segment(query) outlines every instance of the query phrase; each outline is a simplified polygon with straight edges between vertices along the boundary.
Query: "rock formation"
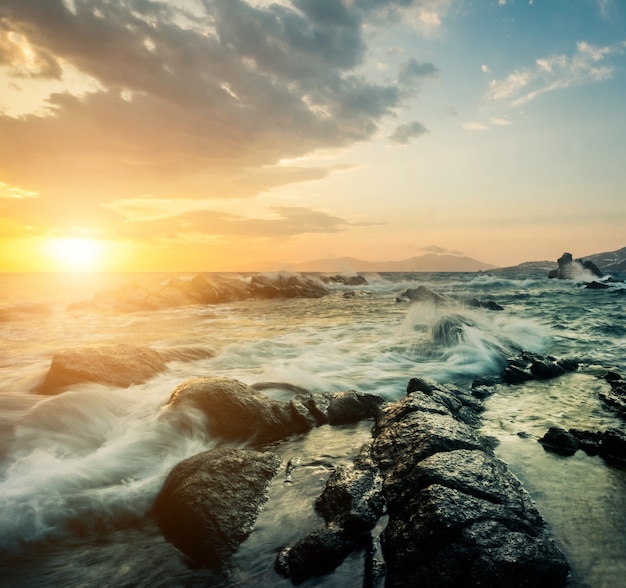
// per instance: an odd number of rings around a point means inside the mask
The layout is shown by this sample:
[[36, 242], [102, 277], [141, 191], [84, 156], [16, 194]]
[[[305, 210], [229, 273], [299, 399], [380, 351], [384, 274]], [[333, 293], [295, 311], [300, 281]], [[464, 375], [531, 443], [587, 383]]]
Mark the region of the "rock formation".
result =
[[266, 492], [268, 484], [278, 471], [282, 460], [274, 454], [231, 448], [219, 448], [201, 453], [182, 461], [172, 469], [156, 499], [153, 510], [160, 528], [167, 539], [196, 563], [214, 568], [222, 566], [252, 530], [260, 508], [267, 498]]
[[583, 279], [587, 276], [592, 275], [596, 277], [603, 277], [603, 273], [593, 262], [580, 259], [574, 260], [571, 253], [566, 252], [557, 260], [558, 268], [549, 272], [548, 277], [551, 278], [575, 280]]
[[54, 355], [48, 372], [37, 392], [44, 394], [54, 394], [71, 385], [86, 382], [93, 382], [122, 387], [126, 387], [144, 382], [166, 368], [165, 360], [160, 353], [148, 347], [119, 344], [113, 345], [65, 350]]

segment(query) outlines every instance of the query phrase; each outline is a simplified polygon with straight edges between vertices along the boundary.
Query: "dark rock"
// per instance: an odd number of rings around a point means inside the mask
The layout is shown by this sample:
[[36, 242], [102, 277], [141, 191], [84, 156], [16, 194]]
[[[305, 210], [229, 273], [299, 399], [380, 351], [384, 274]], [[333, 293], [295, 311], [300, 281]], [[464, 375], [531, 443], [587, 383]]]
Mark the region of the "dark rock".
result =
[[537, 379], [550, 379], [558, 377], [565, 373], [565, 369], [559, 365], [557, 363], [539, 360], [534, 360], [531, 364], [530, 370], [532, 375]]
[[574, 359], [568, 358], [565, 358], [557, 360], [556, 364], [566, 371], [572, 372], [578, 370], [579, 366], [579, 361]]
[[328, 394], [329, 403], [326, 411], [328, 423], [334, 426], [355, 423], [368, 418], [372, 418], [378, 415], [380, 407], [384, 402], [380, 396], [350, 390], [342, 392], [332, 393]]
[[172, 469], [156, 499], [153, 510], [160, 528], [166, 538], [193, 561], [209, 567], [218, 568], [229, 558], [243, 540], [251, 533], [260, 508], [267, 498], [266, 492], [270, 480], [276, 475], [281, 463], [280, 458], [273, 454], [230, 448], [219, 448], [196, 455], [181, 462]]
[[472, 326], [472, 322], [468, 319], [460, 315], [451, 314], [443, 317], [434, 324], [431, 332], [433, 341], [436, 345], [449, 346], [454, 346], [464, 341], [464, 328], [467, 326]]
[[588, 289], [607, 289], [611, 287], [606, 283], [596, 282], [598, 281], [593, 281], [585, 284], [585, 288]]
[[483, 308], [488, 310], [499, 311], [504, 310], [504, 307], [492, 300], [480, 300], [473, 298], [469, 299], [462, 299], [461, 301], [464, 305], [476, 308]]
[[604, 377], [610, 386], [610, 390], [601, 390], [598, 394], [601, 401], [611, 410], [617, 413], [621, 418], [626, 420], [626, 380], [622, 379], [621, 375], [615, 372], [608, 372]]
[[623, 431], [616, 428], [609, 428], [602, 435], [600, 443], [600, 450], [599, 452], [602, 457], [611, 461], [617, 461], [622, 462], [626, 461], [626, 433]]
[[566, 279], [572, 280], [581, 279], [590, 273], [597, 277], [603, 277], [603, 273], [592, 261], [574, 260], [571, 254], [566, 252], [557, 261], [559, 269], [550, 271], [548, 275], [549, 278]]
[[285, 576], [291, 578], [294, 583], [300, 583], [309, 578], [329, 573], [338, 567], [355, 548], [355, 543], [345, 537], [341, 531], [335, 529], [325, 528], [309, 534], [291, 547], [285, 548], [278, 556], [275, 567], [276, 571]]
[[471, 409], [447, 389], [415, 378], [409, 384], [410, 394], [404, 399], [384, 407], [373, 431], [372, 455], [383, 476], [383, 495], [387, 502], [389, 522], [382, 536], [382, 545], [387, 565], [386, 587], [436, 586], [498, 586], [566, 586], [570, 566], [547, 533], [544, 522], [527, 494], [505, 465], [492, 455], [489, 443], [478, 435], [477, 429], [458, 420], [462, 409]]
[[353, 291], [347, 291], [343, 293], [342, 296], [345, 299], [355, 299], [356, 297], [356, 293]]
[[509, 384], [516, 384], [525, 382], [533, 379], [533, 375], [529, 372], [515, 365], [509, 365], [502, 371], [501, 377], [503, 382]]
[[602, 432], [595, 432], [569, 428], [569, 432], [576, 440], [579, 448], [589, 455], [598, 455], [600, 451], [600, 443], [602, 439]]
[[421, 285], [414, 289], [407, 289], [400, 295], [400, 299], [406, 299], [412, 302], [424, 302], [437, 305], [446, 304], [456, 304], [456, 302], [453, 298], [436, 293]]
[[539, 441], [545, 449], [564, 456], [570, 456], [575, 454], [579, 447], [578, 441], [574, 435], [564, 429], [557, 427], [550, 427], [546, 433]]
[[92, 382], [122, 387], [128, 387], [134, 384], [142, 383], [166, 369], [165, 360], [160, 353], [148, 347], [121, 344], [65, 350], [54, 355], [48, 373], [38, 389], [39, 394], [54, 394], [71, 385], [87, 382]]
[[321, 276], [320, 278], [323, 282], [328, 283], [343, 284], [341, 285], [354, 286], [367, 285], [368, 283], [367, 279], [364, 276], [360, 275], [347, 276], [343, 275], [335, 275], [333, 276]]
[[385, 511], [385, 503], [380, 491], [382, 482], [378, 469], [369, 458], [362, 456], [357, 465], [338, 466], [331, 475], [316, 502], [316, 509], [323, 517], [326, 522], [340, 528], [344, 529], [345, 535], [357, 539], [363, 534], [371, 530]]
[[185, 382], [177, 387], [172, 394], [167, 405], [171, 410], [181, 405], [190, 404], [203, 411], [207, 420], [207, 428], [211, 434], [230, 440], [245, 441], [258, 444], [273, 442], [293, 434], [307, 432], [317, 423], [303, 403], [297, 400], [286, 402], [274, 401], [241, 382], [226, 378], [197, 378]]
[[320, 282], [311, 278], [301, 275], [280, 273], [273, 275], [255, 275], [251, 278], [250, 287], [250, 293], [253, 298], [319, 298], [327, 295], [331, 292]]

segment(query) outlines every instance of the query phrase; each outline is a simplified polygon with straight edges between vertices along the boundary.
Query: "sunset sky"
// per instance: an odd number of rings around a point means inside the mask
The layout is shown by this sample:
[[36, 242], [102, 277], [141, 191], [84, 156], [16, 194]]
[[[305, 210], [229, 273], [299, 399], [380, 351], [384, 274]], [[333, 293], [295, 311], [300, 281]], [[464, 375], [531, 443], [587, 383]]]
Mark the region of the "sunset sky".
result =
[[296, 262], [343, 255], [372, 260], [398, 260], [430, 252], [453, 252], [502, 267], [529, 260], [555, 259], [568, 250], [576, 257], [626, 247], [626, 2], [611, 0], [0, 0], [0, 271], [90, 270], [201, 271], [250, 269], [265, 261]]

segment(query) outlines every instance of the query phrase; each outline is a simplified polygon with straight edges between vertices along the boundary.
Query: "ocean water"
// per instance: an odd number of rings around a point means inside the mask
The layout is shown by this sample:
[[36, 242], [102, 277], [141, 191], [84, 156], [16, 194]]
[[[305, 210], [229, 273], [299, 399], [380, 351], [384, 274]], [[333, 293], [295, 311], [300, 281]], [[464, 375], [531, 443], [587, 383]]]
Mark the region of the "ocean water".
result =
[[[507, 359], [523, 350], [580, 360], [580, 369], [555, 380], [497, 387], [485, 403], [483, 433], [498, 438], [497, 454], [525, 484], [573, 567], [573, 586], [615, 587], [626, 577], [626, 468], [581, 453], [567, 459], [545, 451], [537, 441], [551, 426], [600, 430], [624, 424], [598, 401], [598, 392], [609, 387], [600, 376], [612, 369], [626, 375], [626, 284], [616, 284], [605, 290], [588, 290], [577, 282], [550, 280], [544, 274], [385, 274], [365, 275], [369, 283], [355, 287], [334, 285], [330, 295], [320, 299], [258, 300], [122, 314], [68, 310], [68, 305], [130, 280], [157, 286], [172, 275], [0, 274], [0, 586], [291, 586], [272, 570], [274, 558], [281, 549], [323, 524], [312, 507], [333, 467], [351, 460], [369, 436], [371, 423], [332, 428], [325, 426], [275, 445], [276, 453], [297, 463], [290, 484], [280, 474], [270, 486], [270, 496], [253, 532], [221, 573], [197, 568], [163, 539], [148, 513], [167, 473], [178, 461], [217, 445], [199, 423], [181, 432], [162, 416], [162, 408], [177, 385], [194, 376], [228, 376], [248, 383], [285, 382], [316, 392], [351, 389], [378, 394], [389, 401], [403, 397], [410, 377], [422, 377], [467, 388], [476, 377], [499, 373]], [[167, 371], [142, 384], [125, 389], [83, 383], [53, 397], [33, 393], [48, 369], [53, 354], [62, 349], [113, 343], [142, 344], [171, 353]], [[502, 311], [395, 301], [404, 290], [421, 286], [459, 298], [492, 300], [505, 307]], [[363, 586], [363, 554], [355, 553], [332, 575], [305, 582], [303, 586]], [[456, 337], [438, 337], [440, 321], [454, 320], [461, 325]], [[286, 391], [270, 390], [266, 393], [285, 399]], [[213, 354], [212, 358], [197, 359], [203, 349]]]

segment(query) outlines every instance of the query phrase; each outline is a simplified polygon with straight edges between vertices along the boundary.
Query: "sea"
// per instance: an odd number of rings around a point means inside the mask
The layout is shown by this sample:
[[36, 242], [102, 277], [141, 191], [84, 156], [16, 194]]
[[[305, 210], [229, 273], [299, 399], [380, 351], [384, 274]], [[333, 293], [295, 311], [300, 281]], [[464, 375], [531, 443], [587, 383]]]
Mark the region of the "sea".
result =
[[[275, 444], [271, 449], [296, 466], [290, 474], [280, 473], [270, 485], [269, 496], [252, 533], [220, 572], [197, 567], [163, 538], [149, 512], [167, 474], [178, 461], [221, 444], [207, 433], [201, 423], [178, 431], [162, 411], [175, 387], [191, 378], [221, 376], [252, 384], [263, 382], [288, 383], [315, 393], [350, 390], [373, 393], [390, 402], [405, 396], [409, 378], [418, 377], [468, 390], [476, 378], [500, 373], [509, 358], [518, 357], [522, 350], [579, 361], [579, 369], [552, 380], [495, 386], [484, 402], [482, 433], [497, 439], [496, 454], [524, 484], [572, 567], [572, 587], [623, 587], [626, 576], [626, 467], [581, 452], [567, 458], [546, 451], [538, 441], [551, 426], [594, 431], [625, 424], [599, 401], [598, 393], [609, 388], [602, 376], [610, 370], [626, 375], [626, 283], [611, 283], [608, 289], [588, 290], [582, 281], [550, 280], [544, 272], [442, 273], [366, 274], [363, 285], [329, 284], [331, 293], [323, 298], [254, 300], [117, 314], [69, 307], [101, 291], [133, 280], [153, 288], [173, 277], [190, 280], [195, 274], [0, 274], [0, 587], [75, 587], [292, 586], [273, 570], [277, 553], [323, 524], [313, 505], [334, 467], [350, 462], [370, 437], [371, 421], [339, 427], [322, 426]], [[167, 370], [146, 382], [123, 389], [95, 383], [77, 384], [52, 397], [35, 393], [56, 351], [115, 343], [146, 345], [169, 354]], [[332, 574], [305, 581], [301, 586], [364, 586], [363, 553], [356, 552]], [[438, 306], [399, 299], [405, 289], [421, 287], [462, 300], [492, 300], [504, 308], [499, 311], [465, 305]], [[461, 317], [459, 335], [443, 341], [435, 336], [441, 319]], [[293, 392], [279, 386], [264, 393], [287, 401]]]

